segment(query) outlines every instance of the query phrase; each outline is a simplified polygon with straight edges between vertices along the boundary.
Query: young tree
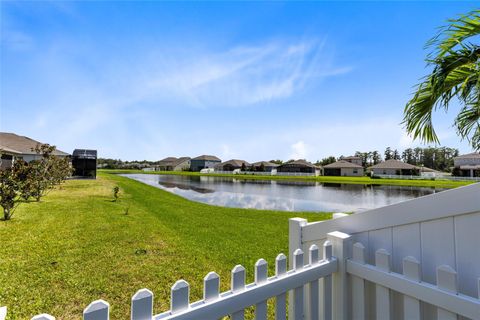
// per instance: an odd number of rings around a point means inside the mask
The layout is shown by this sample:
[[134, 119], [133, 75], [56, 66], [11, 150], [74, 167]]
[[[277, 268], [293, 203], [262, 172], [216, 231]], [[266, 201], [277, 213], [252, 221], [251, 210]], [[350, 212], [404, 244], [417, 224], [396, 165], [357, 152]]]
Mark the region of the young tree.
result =
[[425, 77], [417, 87], [413, 98], [406, 104], [403, 122], [408, 133], [425, 142], [440, 143], [434, 128], [432, 118], [433, 112], [441, 108], [447, 111], [452, 99], [459, 100], [462, 106], [454, 121], [457, 133], [462, 139], [467, 139], [474, 149], [480, 150], [480, 47], [476, 42], [480, 33], [480, 10], [477, 9], [457, 19], [450, 20], [448, 25], [440, 29], [437, 35], [426, 44], [432, 51], [426, 58], [427, 65], [433, 67], [431, 73]]
[[7, 220], [11, 219], [14, 211], [18, 205], [20, 200], [18, 183], [15, 174], [14, 167], [10, 168], [6, 168], [0, 171], [0, 204], [3, 209], [3, 219]]
[[336, 158], [334, 156], [330, 156], [326, 158], [324, 158], [318, 163], [322, 166], [323, 166], [336, 162]]

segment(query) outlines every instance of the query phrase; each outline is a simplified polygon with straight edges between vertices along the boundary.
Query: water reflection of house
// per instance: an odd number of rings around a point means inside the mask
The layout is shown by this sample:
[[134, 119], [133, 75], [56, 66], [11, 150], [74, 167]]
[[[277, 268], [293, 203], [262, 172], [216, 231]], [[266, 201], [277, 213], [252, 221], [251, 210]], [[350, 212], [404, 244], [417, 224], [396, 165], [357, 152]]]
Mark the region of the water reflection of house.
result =
[[205, 194], [210, 193], [214, 193], [215, 191], [210, 189], [193, 186], [188, 184], [184, 184], [172, 182], [164, 181], [159, 181], [159, 184], [167, 188], [177, 188], [183, 190], [192, 190], [199, 193]]
[[277, 167], [277, 173], [300, 173], [316, 175], [318, 176], [320, 173], [320, 167], [318, 167], [307, 161], [302, 159], [298, 160], [285, 163]]
[[248, 162], [244, 160], [235, 159], [231, 159], [231, 160], [226, 161], [219, 164], [215, 165], [215, 170], [218, 171], [233, 171], [239, 169], [243, 167], [247, 170], [250, 168], [251, 164]]
[[211, 155], [202, 155], [195, 158], [191, 159], [191, 163], [190, 167], [191, 171], [199, 171], [206, 168], [214, 168], [217, 164], [221, 163], [221, 161], [218, 157]]
[[[364, 170], [362, 166], [356, 163], [354, 163], [344, 160], [340, 160], [333, 163], [323, 166], [323, 175], [328, 176], [363, 176]], [[361, 158], [360, 161], [361, 163]]]
[[254, 166], [255, 171], [264, 172], [272, 172], [272, 170], [276, 170], [276, 168], [280, 165], [271, 162], [265, 161], [260, 161], [252, 164], [253, 168]]
[[454, 173], [459, 176], [472, 177], [480, 177], [480, 153], [472, 153], [468, 154], [462, 155], [454, 158]]
[[190, 168], [190, 161], [191, 161], [190, 157], [182, 157], [178, 158], [174, 157], [168, 157], [166, 158], [161, 160], [157, 163], [156, 168], [157, 171], [182, 171], [189, 170]]
[[371, 167], [370, 168], [374, 175], [419, 175], [419, 167], [397, 160], [391, 159], [386, 161], [385, 161]]

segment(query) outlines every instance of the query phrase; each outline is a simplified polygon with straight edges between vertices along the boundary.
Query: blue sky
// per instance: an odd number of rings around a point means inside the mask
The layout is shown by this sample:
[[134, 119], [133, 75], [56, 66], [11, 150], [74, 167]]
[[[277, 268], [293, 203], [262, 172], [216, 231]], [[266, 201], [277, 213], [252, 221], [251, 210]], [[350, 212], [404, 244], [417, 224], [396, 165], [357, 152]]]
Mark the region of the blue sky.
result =
[[[351, 155], [357, 150], [383, 150], [388, 146], [401, 149], [421, 144], [407, 137], [401, 125], [403, 109], [420, 77], [426, 74], [424, 44], [446, 20], [475, 8], [475, 2], [204, 2], [9, 2], [1, 1], [0, 130], [29, 136], [35, 139], [57, 145], [59, 149], [70, 152], [75, 148], [96, 148], [101, 156], [129, 160], [157, 160], [167, 156], [214, 154], [224, 159], [237, 158], [253, 161], [275, 159], [306, 158], [313, 161], [331, 155]], [[434, 119], [443, 146], [458, 147], [462, 153], [471, 149], [456, 136], [451, 125], [456, 106], [447, 114], [437, 114]]]

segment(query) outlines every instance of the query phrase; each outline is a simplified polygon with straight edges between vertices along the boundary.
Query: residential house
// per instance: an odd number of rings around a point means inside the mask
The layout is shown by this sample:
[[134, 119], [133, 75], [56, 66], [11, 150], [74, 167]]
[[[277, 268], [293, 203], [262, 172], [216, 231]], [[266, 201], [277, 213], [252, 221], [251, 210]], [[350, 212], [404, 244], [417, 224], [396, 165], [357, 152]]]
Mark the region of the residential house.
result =
[[348, 156], [350, 157], [345, 157], [340, 159], [357, 165], [362, 166], [362, 158], [357, 156]]
[[216, 165], [215, 168], [216, 171], [233, 171], [239, 169], [241, 169], [243, 165], [247, 171], [250, 169], [251, 164], [248, 162], [244, 160], [235, 159], [231, 159], [231, 160], [226, 161]]
[[221, 159], [215, 156], [211, 155], [202, 155], [197, 157], [190, 160], [191, 162], [190, 167], [191, 171], [199, 171], [203, 169], [210, 168], [214, 168], [217, 164], [221, 163]]
[[155, 166], [157, 171], [185, 171], [190, 169], [191, 163], [191, 158], [189, 157], [182, 157], [178, 158], [174, 157], [167, 157], [167, 158], [160, 160]]
[[373, 175], [419, 175], [420, 171], [418, 167], [398, 160], [390, 159], [370, 167], [370, 169], [373, 173]]
[[[38, 154], [33, 150], [38, 145], [44, 144], [43, 143], [24, 136], [20, 136], [14, 133], [10, 133], [0, 132], [0, 168], [10, 167], [16, 159], [21, 159], [28, 162], [41, 159], [43, 156]], [[65, 157], [70, 156], [69, 154], [60, 150], [55, 150], [52, 154], [61, 157]]]
[[259, 171], [268, 172], [276, 171], [276, 170], [279, 165], [271, 162], [265, 161], [260, 161], [252, 164], [253, 168], [254, 166], [255, 171]]
[[302, 159], [294, 161], [286, 163], [285, 163], [277, 167], [277, 173], [299, 173], [312, 174], [318, 176], [320, 173], [320, 167], [318, 167], [307, 161]]
[[464, 154], [454, 158], [454, 171], [455, 175], [467, 177], [480, 177], [480, 153], [473, 152], [475, 153]]
[[363, 166], [355, 163], [344, 160], [340, 160], [333, 163], [323, 166], [323, 175], [328, 176], [363, 176], [364, 172]]

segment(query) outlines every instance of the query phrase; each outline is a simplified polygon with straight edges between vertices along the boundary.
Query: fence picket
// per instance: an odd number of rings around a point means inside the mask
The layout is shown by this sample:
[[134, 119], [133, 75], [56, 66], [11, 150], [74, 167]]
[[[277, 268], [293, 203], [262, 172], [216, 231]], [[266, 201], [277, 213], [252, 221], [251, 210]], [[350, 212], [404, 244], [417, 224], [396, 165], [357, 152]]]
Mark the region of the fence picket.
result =
[[[352, 318], [355, 320], [363, 320], [366, 318], [365, 315], [365, 280], [356, 276], [352, 276]], [[365, 264], [365, 248], [362, 243], [358, 242], [353, 245], [352, 260], [364, 264]]]
[[[255, 267], [255, 284], [259, 285], [266, 282], [268, 276], [267, 263], [264, 259], [260, 259], [256, 262]], [[263, 301], [261, 302], [256, 304], [255, 311], [255, 319], [258, 320], [266, 320], [267, 318], [267, 301]]]
[[[332, 315], [332, 297], [333, 293], [332, 288], [332, 277], [333, 276], [329, 275], [324, 277], [323, 296], [323, 320], [331, 320], [333, 316]], [[333, 248], [331, 242], [327, 240], [323, 245], [323, 256], [325, 260], [331, 260], [333, 256], [332, 251], [333, 253]]]
[[84, 310], [83, 315], [83, 319], [86, 320], [108, 320], [109, 318], [109, 305], [106, 301], [102, 300], [96, 300], [89, 304]]
[[204, 302], [208, 303], [216, 300], [219, 298], [220, 290], [220, 278], [218, 274], [214, 272], [209, 272], [204, 278], [204, 293], [203, 291]]
[[[457, 275], [456, 271], [447, 265], [443, 265], [437, 268], [437, 287], [442, 290], [456, 294], [458, 293], [457, 282]], [[446, 310], [439, 307], [437, 309], [437, 320], [456, 320], [457, 318], [456, 314]]]
[[[276, 296], [275, 313], [275, 320], [286, 320], [286, 293], [282, 293], [282, 294]], [[280, 277], [286, 274], [287, 270], [287, 259], [285, 255], [283, 254], [279, 254], [276, 258], [275, 262], [275, 266], [276, 276]]]
[[150, 290], [146, 289], [138, 290], [132, 298], [131, 305], [131, 320], [151, 320], [153, 313], [153, 294]]
[[[303, 310], [304, 298], [303, 285], [294, 289], [294, 301], [293, 310], [294, 320], [303, 320]], [[303, 269], [304, 265], [303, 251], [300, 249], [296, 249], [294, 252], [293, 265], [294, 263], [294, 270], [297, 271]]]
[[178, 280], [171, 288], [171, 310], [172, 314], [184, 311], [188, 309], [189, 305], [189, 285], [186, 281], [182, 280]]
[[[376, 318], [378, 319], [387, 320], [391, 319], [390, 309], [390, 294], [389, 289], [380, 285], [375, 285], [376, 293]], [[375, 263], [378, 268], [384, 271], [390, 272], [390, 253], [383, 249], [376, 250], [375, 259]]]
[[7, 307], [5, 306], [1, 307], [0, 308], [0, 320], [5, 320], [7, 313]]
[[[231, 288], [232, 292], [239, 292], [244, 290], [245, 288], [245, 280], [246, 276], [244, 267], [240, 265], [236, 265], [233, 269], [231, 273]], [[236, 312], [231, 315], [231, 320], [243, 320], [244, 318], [244, 310], [243, 310]]]
[[55, 317], [52, 316], [48, 314], [39, 314], [41, 315], [37, 315], [31, 318], [31, 320], [55, 320]]
[[[420, 320], [421, 316], [420, 301], [417, 299], [407, 295], [403, 295], [404, 309], [404, 320]], [[411, 256], [403, 258], [403, 273], [406, 278], [410, 280], [420, 282], [420, 264], [418, 260]]]
[[[319, 279], [316, 280], [309, 283], [309, 294], [310, 320], [319, 320]], [[317, 245], [313, 244], [309, 249], [309, 265], [316, 265], [319, 261], [319, 249]]]

